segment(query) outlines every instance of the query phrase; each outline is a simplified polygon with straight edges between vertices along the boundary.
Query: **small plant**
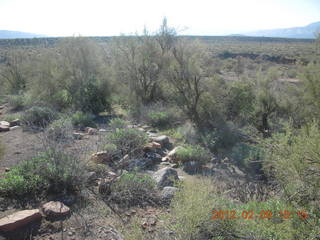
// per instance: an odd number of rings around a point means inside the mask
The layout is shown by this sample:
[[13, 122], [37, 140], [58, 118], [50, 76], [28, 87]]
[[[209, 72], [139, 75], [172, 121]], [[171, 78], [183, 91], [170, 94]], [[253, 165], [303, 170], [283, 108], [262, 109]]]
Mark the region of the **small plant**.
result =
[[127, 121], [120, 118], [116, 118], [112, 119], [109, 123], [109, 127], [114, 130], [118, 128], [125, 128], [128, 124], [128, 122]]
[[35, 106], [25, 111], [22, 115], [22, 122], [27, 125], [35, 126], [40, 127], [44, 127], [57, 118], [57, 114], [51, 109], [47, 107], [41, 107]]
[[147, 117], [147, 121], [152, 125], [150, 126], [157, 127], [165, 127], [169, 125], [170, 125], [170, 120], [171, 120], [168, 112], [162, 111], [155, 111], [148, 113]]
[[159, 201], [156, 192], [155, 187], [156, 185], [154, 180], [150, 176], [134, 172], [135, 173], [124, 173], [117, 182], [111, 185], [111, 194], [109, 200], [117, 204], [122, 207], [127, 207], [138, 206], [142, 207], [146, 205], [156, 205]]
[[85, 180], [85, 168], [79, 159], [65, 153], [52, 149], [39, 154], [30, 160], [24, 161], [19, 164], [6, 173], [4, 178], [0, 180], [0, 196], [14, 198], [18, 199], [25, 196], [36, 195], [44, 193], [55, 193], [74, 192], [80, 190]]
[[66, 118], [61, 118], [59, 119], [54, 121], [48, 126], [47, 131], [47, 132], [49, 139], [57, 141], [59, 140], [63, 141], [67, 141], [72, 139], [73, 137], [72, 133], [73, 127], [70, 119]]
[[86, 127], [96, 127], [96, 125], [94, 121], [94, 115], [87, 113], [85, 113], [78, 111], [72, 115], [71, 120], [74, 127], [75, 125], [75, 127], [83, 130]]
[[178, 149], [176, 153], [177, 157], [177, 159], [184, 163], [192, 161], [194, 161], [198, 162], [202, 165], [206, 163], [210, 160], [210, 154], [207, 150], [202, 147], [198, 145], [186, 145], [185, 147], [181, 148]]
[[107, 135], [107, 140], [111, 143], [115, 145], [116, 145], [117, 149], [121, 151], [123, 153], [121, 154], [126, 154], [141, 147], [146, 143], [148, 139], [146, 133], [143, 132], [136, 129], [133, 129], [126, 128], [122, 129], [117, 129], [113, 132]]

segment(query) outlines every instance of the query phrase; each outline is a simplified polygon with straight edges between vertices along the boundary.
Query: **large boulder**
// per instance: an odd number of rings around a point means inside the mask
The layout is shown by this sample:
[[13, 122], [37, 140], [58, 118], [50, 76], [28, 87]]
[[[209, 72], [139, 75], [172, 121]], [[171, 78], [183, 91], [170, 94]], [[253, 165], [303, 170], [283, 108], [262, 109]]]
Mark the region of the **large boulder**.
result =
[[45, 216], [50, 218], [63, 217], [68, 216], [70, 213], [70, 208], [65, 205], [61, 202], [57, 201], [50, 201], [42, 206], [42, 212]]
[[170, 201], [174, 196], [175, 194], [179, 189], [175, 187], [167, 186], [168, 187], [164, 187], [161, 193], [161, 195], [162, 199], [166, 201]]
[[28, 224], [32, 223], [41, 219], [43, 217], [38, 209], [33, 209], [35, 210], [25, 210], [16, 212], [12, 214], [1, 219], [0, 220], [0, 231], [6, 232], [11, 231], [13, 231]]
[[169, 144], [170, 142], [169, 137], [165, 135], [160, 135], [162, 136], [153, 137], [151, 138], [153, 142], [155, 142], [161, 144], [161, 146], [165, 146]]
[[157, 182], [157, 186], [160, 190], [161, 189], [167, 186], [173, 186], [175, 182], [179, 180], [177, 172], [175, 169], [169, 167], [165, 167], [165, 168], [159, 170], [153, 174], [153, 179]]

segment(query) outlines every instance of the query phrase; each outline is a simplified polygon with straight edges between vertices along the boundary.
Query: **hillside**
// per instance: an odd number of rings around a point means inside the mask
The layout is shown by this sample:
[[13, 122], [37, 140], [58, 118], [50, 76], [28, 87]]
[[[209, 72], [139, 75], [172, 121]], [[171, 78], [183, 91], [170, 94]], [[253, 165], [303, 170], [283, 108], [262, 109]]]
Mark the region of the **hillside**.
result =
[[15, 31], [4, 30], [0, 30], [0, 39], [7, 39], [24, 38], [31, 38], [44, 37], [44, 35], [42, 35], [31, 33]]
[[303, 27], [301, 27], [285, 28], [281, 29], [261, 30], [253, 32], [250, 32], [245, 35], [249, 36], [253, 36], [258, 37], [260, 36], [267, 37], [290, 38], [315, 38], [316, 34], [316, 32], [320, 30], [320, 22], [316, 22]]

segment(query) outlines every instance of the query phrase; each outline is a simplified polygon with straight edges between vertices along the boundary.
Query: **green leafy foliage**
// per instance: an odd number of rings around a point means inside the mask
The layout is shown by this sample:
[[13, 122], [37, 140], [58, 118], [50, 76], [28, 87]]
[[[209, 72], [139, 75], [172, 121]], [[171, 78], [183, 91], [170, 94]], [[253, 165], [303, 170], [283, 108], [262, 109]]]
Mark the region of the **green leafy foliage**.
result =
[[129, 123], [129, 122], [120, 118], [115, 118], [111, 120], [110, 119], [109, 126], [110, 128], [114, 130], [118, 128], [125, 128]]
[[80, 129], [84, 129], [86, 127], [96, 127], [96, 125], [94, 121], [94, 115], [88, 113], [84, 113], [80, 111], [78, 111], [71, 115], [71, 121], [73, 126]]
[[124, 129], [117, 129], [107, 135], [107, 141], [117, 146], [117, 149], [121, 151], [123, 153], [121, 154], [126, 154], [132, 151], [136, 150], [140, 148], [146, 143], [147, 143], [148, 138], [146, 134], [146, 133], [143, 132], [136, 129], [126, 128], [122, 128]]
[[84, 174], [85, 169], [80, 161], [74, 157], [64, 153], [53, 150], [49, 150], [48, 152], [40, 153], [35, 157], [30, 160], [24, 161], [14, 167], [7, 173], [6, 173], [4, 178], [0, 179], [0, 196], [18, 198], [25, 196], [32, 196], [38, 194], [72, 192], [80, 190], [85, 179]]

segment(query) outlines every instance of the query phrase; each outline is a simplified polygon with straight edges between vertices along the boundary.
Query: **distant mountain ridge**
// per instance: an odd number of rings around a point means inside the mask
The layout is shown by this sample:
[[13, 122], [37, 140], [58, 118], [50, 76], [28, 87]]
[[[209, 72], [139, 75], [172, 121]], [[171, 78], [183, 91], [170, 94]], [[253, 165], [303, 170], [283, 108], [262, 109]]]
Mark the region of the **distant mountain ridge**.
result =
[[46, 36], [42, 35], [31, 33], [15, 31], [4, 30], [0, 30], [0, 39], [8, 39], [25, 38], [33, 38], [44, 37]]
[[298, 38], [313, 39], [316, 37], [316, 33], [320, 31], [320, 21], [318, 22], [312, 23], [306, 26], [302, 27], [285, 28], [281, 29], [261, 30], [246, 33], [245, 35], [247, 36], [262, 37], [268, 37], [289, 38]]

